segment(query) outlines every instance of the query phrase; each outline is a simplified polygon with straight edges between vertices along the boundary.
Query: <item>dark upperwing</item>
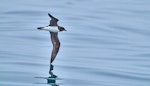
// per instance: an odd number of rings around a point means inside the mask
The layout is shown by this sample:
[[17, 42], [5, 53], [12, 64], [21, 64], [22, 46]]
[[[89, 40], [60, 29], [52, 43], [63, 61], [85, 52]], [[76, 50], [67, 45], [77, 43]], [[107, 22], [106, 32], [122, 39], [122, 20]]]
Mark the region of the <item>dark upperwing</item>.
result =
[[[52, 50], [50, 63], [52, 63], [54, 60], [59, 50], [60, 46], [59, 38], [58, 37], [58, 33], [56, 33], [50, 32], [52, 44], [53, 44], [53, 50]], [[58, 26], [57, 23], [59, 20], [51, 15], [52, 14], [48, 13], [49, 17], [51, 18], [49, 26]]]
[[57, 23], [59, 20], [51, 15], [52, 14], [48, 13], [49, 17], [51, 18], [49, 26], [58, 26]]

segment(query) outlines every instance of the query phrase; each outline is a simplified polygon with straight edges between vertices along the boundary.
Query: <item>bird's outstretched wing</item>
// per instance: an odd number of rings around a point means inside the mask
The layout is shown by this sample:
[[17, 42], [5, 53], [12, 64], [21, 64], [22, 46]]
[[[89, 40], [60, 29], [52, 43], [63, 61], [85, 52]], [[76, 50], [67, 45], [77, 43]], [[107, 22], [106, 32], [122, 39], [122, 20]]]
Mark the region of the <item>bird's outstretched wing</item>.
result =
[[[50, 32], [52, 44], [53, 44], [53, 50], [52, 50], [50, 63], [52, 63], [54, 60], [59, 50], [60, 46], [59, 38], [58, 37], [58, 33], [56, 33]], [[51, 18], [49, 26], [58, 26], [57, 23], [59, 20], [51, 15], [52, 14], [48, 13], [49, 17]]]
[[49, 26], [58, 26], [57, 23], [59, 20], [51, 15], [52, 14], [48, 13], [49, 17], [51, 18]]

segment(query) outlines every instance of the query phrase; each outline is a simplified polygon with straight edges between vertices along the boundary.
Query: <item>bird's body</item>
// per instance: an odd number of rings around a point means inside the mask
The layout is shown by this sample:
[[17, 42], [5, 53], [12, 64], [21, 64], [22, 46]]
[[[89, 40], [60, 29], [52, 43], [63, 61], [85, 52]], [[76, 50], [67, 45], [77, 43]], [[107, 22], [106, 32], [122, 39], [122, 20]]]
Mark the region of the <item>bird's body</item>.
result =
[[55, 32], [53, 33], [59, 32], [64, 30], [65, 32], [65, 29], [63, 27], [59, 26], [48, 26], [44, 27], [40, 27], [37, 29], [44, 30], [51, 32]]
[[59, 30], [57, 26], [47, 26], [46, 27], [42, 27], [38, 28], [41, 30], [45, 30], [51, 32], [56, 32], [54, 33], [59, 32]]
[[57, 25], [58, 19], [54, 17], [50, 14], [48, 12], [49, 17], [51, 18], [49, 26], [41, 27], [36, 28], [40, 30], [45, 30], [50, 32], [51, 39], [53, 46], [53, 50], [52, 50], [50, 63], [52, 63], [54, 60], [55, 59], [60, 47], [60, 42], [58, 36], [58, 32], [62, 31], [66, 31], [64, 27], [60, 26]]

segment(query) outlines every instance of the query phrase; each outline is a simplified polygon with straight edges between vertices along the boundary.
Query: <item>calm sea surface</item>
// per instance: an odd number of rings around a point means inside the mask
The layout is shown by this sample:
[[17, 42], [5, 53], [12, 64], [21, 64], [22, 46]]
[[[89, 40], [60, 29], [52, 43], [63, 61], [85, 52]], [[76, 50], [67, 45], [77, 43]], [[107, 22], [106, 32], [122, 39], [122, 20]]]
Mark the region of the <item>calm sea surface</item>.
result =
[[[150, 0], [1, 0], [0, 5], [0, 86], [67, 86], [150, 86]], [[52, 48], [49, 32], [45, 31], [40, 31], [35, 28], [41, 26], [45, 26], [49, 24], [49, 18], [47, 14], [49, 12], [61, 21], [57, 23], [67, 29], [67, 32], [60, 32], [59, 36], [61, 43], [61, 47], [56, 59], [53, 64], [54, 68], [53, 73], [58, 76], [61, 80], [56, 80], [56, 85], [48, 83], [46, 79], [42, 79], [50, 76], [48, 72], [50, 66], [49, 61]], [[44, 77], [42, 78], [35, 78], [37, 77]]]

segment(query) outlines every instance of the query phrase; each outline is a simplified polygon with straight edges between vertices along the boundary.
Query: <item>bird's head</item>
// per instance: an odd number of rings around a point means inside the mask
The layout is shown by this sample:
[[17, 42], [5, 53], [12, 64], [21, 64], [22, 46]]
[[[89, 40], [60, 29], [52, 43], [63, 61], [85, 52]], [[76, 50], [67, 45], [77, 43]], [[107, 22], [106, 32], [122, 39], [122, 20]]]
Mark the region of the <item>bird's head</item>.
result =
[[59, 30], [62, 31], [67, 31], [64, 27], [60, 26], [58, 26]]

